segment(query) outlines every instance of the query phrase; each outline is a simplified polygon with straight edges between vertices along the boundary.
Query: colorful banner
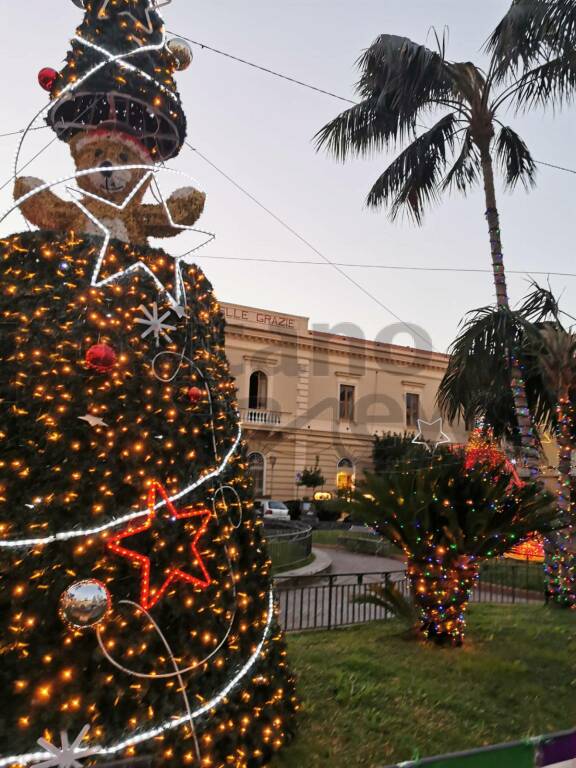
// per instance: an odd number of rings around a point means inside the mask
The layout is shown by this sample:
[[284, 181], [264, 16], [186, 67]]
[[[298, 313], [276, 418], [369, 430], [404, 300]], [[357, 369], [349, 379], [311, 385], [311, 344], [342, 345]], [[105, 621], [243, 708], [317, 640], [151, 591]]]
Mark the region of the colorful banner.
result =
[[526, 742], [481, 749], [469, 752], [411, 762], [401, 763], [390, 768], [548, 768], [576, 768], [576, 731], [557, 735], [528, 740]]
[[430, 768], [535, 768], [535, 750], [533, 745], [521, 745], [515, 747], [481, 751], [468, 755], [464, 755], [442, 758], [437, 761], [429, 763]]
[[537, 764], [538, 768], [576, 768], [576, 732], [566, 734], [543, 741], [538, 748], [538, 760]]

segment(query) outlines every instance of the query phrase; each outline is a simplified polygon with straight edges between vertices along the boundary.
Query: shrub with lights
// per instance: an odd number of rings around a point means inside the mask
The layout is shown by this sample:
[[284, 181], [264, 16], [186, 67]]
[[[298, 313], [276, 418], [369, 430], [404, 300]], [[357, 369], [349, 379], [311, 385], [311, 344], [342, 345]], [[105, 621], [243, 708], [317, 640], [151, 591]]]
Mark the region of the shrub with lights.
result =
[[417, 466], [408, 458], [392, 472], [369, 476], [358, 494], [355, 512], [373, 525], [378, 534], [390, 541], [405, 554], [414, 599], [419, 611], [422, 632], [428, 640], [438, 644], [462, 645], [465, 636], [467, 607], [483, 560], [501, 555], [533, 531], [546, 531], [554, 517], [553, 499], [536, 484], [513, 485], [505, 464], [469, 468], [465, 452], [444, 451], [429, 459], [428, 466]]
[[265, 765], [290, 735], [296, 703], [283, 640], [277, 624], [267, 556], [253, 507], [234, 387], [224, 350], [224, 318], [203, 271], [148, 245], [148, 236], [168, 237], [192, 226], [203, 210], [204, 195], [191, 187], [178, 191], [165, 201], [147, 204], [143, 194], [156, 178], [157, 161], [177, 155], [185, 136], [185, 121], [172, 76], [187, 58], [181, 45], [168, 42], [155, 0], [74, 0], [85, 12], [63, 72], [42, 74], [41, 83], [52, 92], [46, 120], [75, 155], [78, 187], [66, 200], [37, 179], [17, 179], [14, 203], [39, 230], [0, 239], [2, 343], [0, 347], [0, 662], [0, 767], [96, 765], [148, 757], [153, 765], [250, 768]]

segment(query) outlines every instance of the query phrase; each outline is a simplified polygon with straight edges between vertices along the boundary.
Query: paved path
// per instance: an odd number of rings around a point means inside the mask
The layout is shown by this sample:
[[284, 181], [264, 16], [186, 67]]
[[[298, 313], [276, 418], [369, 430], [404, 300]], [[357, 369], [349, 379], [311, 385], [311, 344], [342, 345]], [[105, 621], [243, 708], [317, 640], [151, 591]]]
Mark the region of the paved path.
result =
[[381, 573], [399, 571], [404, 571], [404, 565], [402, 561], [390, 558], [351, 553], [343, 549], [335, 548], [328, 548], [316, 547], [330, 555], [332, 562], [331, 574], [342, 574]]

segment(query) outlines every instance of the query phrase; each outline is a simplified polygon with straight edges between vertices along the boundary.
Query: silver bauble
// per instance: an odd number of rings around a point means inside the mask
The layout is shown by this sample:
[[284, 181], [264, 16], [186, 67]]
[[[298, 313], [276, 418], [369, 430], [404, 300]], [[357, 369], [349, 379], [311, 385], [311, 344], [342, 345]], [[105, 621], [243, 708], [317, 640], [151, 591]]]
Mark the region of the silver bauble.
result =
[[72, 0], [73, 4], [82, 9], [85, 9], [85, 0]]
[[193, 52], [189, 44], [185, 40], [178, 38], [174, 38], [167, 42], [167, 48], [175, 58], [177, 62], [177, 69], [180, 71], [186, 70], [191, 65], [193, 58]]
[[96, 580], [85, 580], [73, 584], [64, 591], [60, 599], [59, 614], [63, 621], [70, 626], [77, 629], [84, 629], [94, 627], [101, 623], [105, 618], [111, 607], [111, 596], [105, 585]]

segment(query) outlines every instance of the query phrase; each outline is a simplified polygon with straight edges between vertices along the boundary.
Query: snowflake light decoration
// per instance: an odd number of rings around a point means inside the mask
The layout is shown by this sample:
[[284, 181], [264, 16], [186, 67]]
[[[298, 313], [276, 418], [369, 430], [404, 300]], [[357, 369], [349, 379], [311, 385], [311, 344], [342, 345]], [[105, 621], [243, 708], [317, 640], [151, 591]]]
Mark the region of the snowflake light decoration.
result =
[[142, 304], [139, 309], [145, 316], [145, 318], [137, 318], [134, 322], [148, 327], [141, 335], [141, 338], [145, 338], [153, 332], [156, 341], [156, 345], [159, 346], [161, 336], [171, 343], [172, 340], [167, 331], [175, 331], [176, 327], [165, 322], [167, 318], [171, 315], [171, 310], [166, 311], [162, 316], [159, 316], [158, 304], [154, 301], [151, 312]]
[[86, 724], [70, 745], [67, 732], [63, 731], [60, 735], [61, 739], [61, 747], [56, 747], [55, 745], [43, 738], [38, 739], [39, 746], [46, 750], [48, 759], [45, 761], [34, 766], [34, 768], [82, 768], [81, 761], [99, 753], [99, 749], [93, 748], [81, 749], [80, 745], [91, 727]]

